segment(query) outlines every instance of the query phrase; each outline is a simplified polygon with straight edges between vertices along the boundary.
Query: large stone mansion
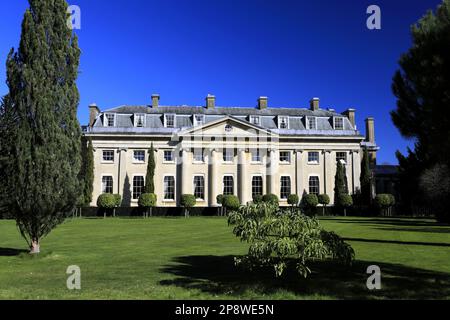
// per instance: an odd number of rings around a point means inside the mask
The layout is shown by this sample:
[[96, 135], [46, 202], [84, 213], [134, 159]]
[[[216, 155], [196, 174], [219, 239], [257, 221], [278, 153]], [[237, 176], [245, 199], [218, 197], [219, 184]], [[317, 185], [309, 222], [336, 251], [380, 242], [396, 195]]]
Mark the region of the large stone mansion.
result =
[[366, 118], [366, 135], [362, 136], [355, 126], [355, 109], [349, 109], [341, 114], [332, 109], [321, 109], [318, 98], [311, 99], [310, 108], [268, 108], [268, 97], [259, 97], [256, 107], [249, 108], [237, 107], [216, 107], [214, 96], [208, 95], [204, 106], [159, 106], [160, 95], [152, 95], [152, 104], [144, 106], [122, 106], [102, 111], [94, 104], [90, 106], [90, 123], [84, 129], [85, 135], [92, 138], [94, 150], [94, 168], [95, 176], [92, 206], [96, 205], [97, 197], [103, 193], [120, 193], [126, 205], [136, 206], [138, 199], [144, 188], [150, 144], [154, 144], [156, 167], [154, 180], [158, 206], [178, 206], [181, 194], [194, 194], [197, 199], [197, 206], [217, 206], [216, 196], [220, 194], [235, 194], [243, 204], [251, 201], [254, 195], [272, 193], [280, 197], [280, 205], [286, 205], [288, 194], [302, 195], [304, 191], [317, 194], [327, 193], [333, 203], [336, 160], [345, 163], [349, 192], [354, 193], [359, 188], [362, 148], [368, 148], [373, 163], [376, 158], [377, 146], [375, 142], [373, 118]]

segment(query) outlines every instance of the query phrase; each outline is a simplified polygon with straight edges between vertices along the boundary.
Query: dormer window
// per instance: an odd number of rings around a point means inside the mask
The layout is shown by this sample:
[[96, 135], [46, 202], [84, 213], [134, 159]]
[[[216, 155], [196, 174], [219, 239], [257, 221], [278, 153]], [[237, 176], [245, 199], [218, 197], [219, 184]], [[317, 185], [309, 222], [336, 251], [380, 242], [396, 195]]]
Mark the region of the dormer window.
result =
[[143, 114], [135, 114], [134, 117], [134, 126], [137, 127], [144, 127], [145, 125], [145, 115]]
[[278, 128], [281, 129], [289, 129], [289, 118], [286, 116], [279, 116], [278, 119]]
[[260, 125], [261, 123], [260, 117], [258, 116], [251, 115], [250, 117], [249, 115], [249, 122], [256, 125]]
[[194, 126], [200, 126], [204, 124], [205, 122], [205, 116], [203, 115], [194, 115]]
[[175, 114], [165, 114], [164, 117], [164, 126], [167, 128], [173, 128], [175, 127], [175, 123], [176, 117], [175, 119]]
[[344, 121], [343, 117], [334, 117], [334, 129], [337, 130], [343, 130], [344, 128]]
[[306, 117], [306, 123], [307, 129], [312, 130], [316, 130], [317, 128], [317, 121], [316, 117]]
[[115, 125], [115, 114], [104, 114], [104, 126], [109, 127], [114, 127]]

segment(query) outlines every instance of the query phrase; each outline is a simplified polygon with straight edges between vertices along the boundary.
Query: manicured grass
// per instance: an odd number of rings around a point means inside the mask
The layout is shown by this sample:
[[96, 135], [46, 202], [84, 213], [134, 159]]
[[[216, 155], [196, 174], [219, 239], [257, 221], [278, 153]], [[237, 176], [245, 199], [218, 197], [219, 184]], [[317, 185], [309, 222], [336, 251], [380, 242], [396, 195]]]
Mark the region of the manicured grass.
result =
[[[49, 235], [42, 243], [42, 254], [37, 257], [31, 257], [24, 251], [25, 245], [18, 232], [13, 221], [0, 221], [0, 299], [381, 299], [385, 298], [446, 299], [450, 298], [450, 226], [437, 226], [432, 220], [359, 218], [323, 218], [322, 223], [327, 230], [333, 230], [348, 240], [355, 250], [357, 260], [352, 267], [345, 267], [329, 262], [313, 263], [313, 273], [306, 281], [293, 272], [280, 279], [273, 278], [273, 270], [260, 270], [251, 274], [234, 267], [233, 256], [246, 253], [247, 245], [234, 237], [224, 218], [193, 217], [188, 219], [180, 218], [122, 219], [82, 219], [68, 220]], [[380, 266], [382, 274], [382, 291], [369, 291], [366, 287], [366, 267], [372, 264]], [[78, 265], [81, 269], [81, 291], [69, 291], [66, 287], [66, 270], [69, 265]]]

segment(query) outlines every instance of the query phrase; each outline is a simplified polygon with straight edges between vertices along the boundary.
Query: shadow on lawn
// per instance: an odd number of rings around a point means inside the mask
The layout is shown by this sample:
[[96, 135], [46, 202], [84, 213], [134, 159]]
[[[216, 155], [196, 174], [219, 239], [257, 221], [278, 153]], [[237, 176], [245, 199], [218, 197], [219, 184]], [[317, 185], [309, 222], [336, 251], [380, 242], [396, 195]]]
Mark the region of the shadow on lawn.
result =
[[18, 256], [23, 253], [28, 253], [29, 251], [23, 249], [5, 248], [1, 248], [0, 246], [0, 256]]
[[400, 226], [413, 227], [417, 226], [424, 227], [448, 227], [450, 225], [431, 221], [425, 221], [420, 218], [409, 218], [409, 220], [405, 220], [404, 218], [388, 218], [384, 217], [376, 218], [370, 218], [358, 219], [346, 218], [324, 217], [319, 220], [326, 221], [330, 221], [340, 223], [348, 223], [353, 224], [351, 223], [362, 224], [374, 224], [385, 225]]
[[372, 243], [394, 244], [411, 245], [435, 246], [444, 247], [450, 247], [450, 243], [444, 243], [426, 242], [406, 241], [388, 240], [374, 239], [358, 238], [354, 238], [344, 237], [343, 240], [348, 241], [354, 241]]
[[439, 228], [435, 227], [414, 227], [410, 228], [400, 227], [379, 227], [375, 228], [375, 229], [387, 231], [401, 231], [405, 232], [434, 233], [449, 233], [450, 235], [450, 227], [444, 227], [440, 226]]
[[[280, 290], [290, 292], [299, 296], [310, 295], [319, 295], [339, 299], [380, 299], [384, 298], [405, 299], [445, 299], [450, 297], [450, 274], [430, 271], [407, 267], [401, 265], [362, 261], [355, 261], [352, 267], [347, 267], [331, 262], [318, 262], [311, 264], [312, 274], [306, 279], [302, 278], [293, 271], [280, 278], [275, 278], [272, 268], [256, 270], [252, 273], [236, 267], [232, 256], [213, 256], [190, 256], [178, 257], [173, 260], [176, 264], [163, 267], [162, 272], [177, 276], [175, 279], [160, 281], [161, 285], [182, 287], [188, 289], [197, 289], [210, 294], [221, 294], [233, 296], [238, 296], [248, 291], [262, 297], [263, 294], [273, 294]], [[382, 289], [371, 291], [366, 288], [366, 282], [368, 275], [366, 271], [367, 267], [373, 264], [377, 265], [381, 268], [382, 280]], [[280, 292], [280, 298], [283, 298], [283, 292]]]

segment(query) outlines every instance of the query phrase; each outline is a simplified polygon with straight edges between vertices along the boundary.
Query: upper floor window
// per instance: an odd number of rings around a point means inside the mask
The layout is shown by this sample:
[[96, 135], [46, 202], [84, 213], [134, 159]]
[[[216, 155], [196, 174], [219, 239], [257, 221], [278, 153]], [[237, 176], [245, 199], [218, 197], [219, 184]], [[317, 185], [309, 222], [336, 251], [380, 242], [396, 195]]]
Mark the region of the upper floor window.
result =
[[173, 162], [174, 160], [174, 155], [173, 151], [169, 150], [165, 150], [164, 153], [164, 162]]
[[136, 162], [144, 163], [145, 161], [145, 151], [143, 150], [134, 150], [133, 153], [133, 161]]
[[343, 117], [335, 117], [334, 120], [334, 129], [339, 130], [343, 130], [344, 128], [344, 121]]
[[316, 130], [317, 128], [317, 121], [316, 117], [306, 117], [307, 129], [312, 130]]
[[102, 179], [102, 193], [107, 193], [112, 194], [113, 192], [113, 177], [111, 176], [103, 176]]
[[288, 151], [280, 151], [279, 158], [280, 162], [283, 163], [290, 163], [291, 160], [290, 159], [291, 153]]
[[336, 161], [340, 161], [344, 164], [348, 163], [347, 162], [347, 153], [345, 152], [336, 152]]
[[200, 126], [204, 124], [205, 122], [205, 116], [203, 115], [194, 115], [194, 126]]
[[282, 176], [280, 180], [280, 199], [287, 199], [291, 193], [291, 181], [289, 176]]
[[251, 158], [252, 156], [251, 161], [254, 162], [261, 162], [261, 154], [260, 149], [252, 149], [251, 152]]
[[193, 156], [194, 162], [204, 162], [204, 158], [203, 149], [199, 148], [195, 148], [194, 151]]
[[248, 118], [250, 119], [250, 123], [257, 125], [260, 125], [261, 123], [260, 117], [258, 116], [254, 116], [252, 115]]
[[175, 126], [175, 114], [165, 114], [164, 117], [164, 126], [167, 128], [174, 128]]
[[317, 176], [312, 176], [310, 177], [309, 178], [309, 194], [314, 194], [319, 195], [320, 191], [319, 181], [319, 177]]
[[135, 127], [144, 127], [145, 125], [145, 115], [143, 114], [136, 114], [134, 117], [134, 123]]
[[278, 119], [278, 128], [281, 129], [288, 129], [289, 127], [289, 118], [286, 116], [279, 116]]
[[234, 150], [232, 149], [224, 149], [223, 152], [223, 161], [226, 162], [232, 162], [234, 157]]
[[102, 161], [107, 162], [114, 162], [114, 150], [103, 150], [102, 157]]
[[115, 114], [105, 114], [105, 120], [104, 118], [105, 122], [104, 125], [107, 127], [114, 127], [115, 125]]
[[318, 164], [319, 162], [319, 152], [314, 151], [312, 152], [308, 152], [308, 163], [311, 164]]

